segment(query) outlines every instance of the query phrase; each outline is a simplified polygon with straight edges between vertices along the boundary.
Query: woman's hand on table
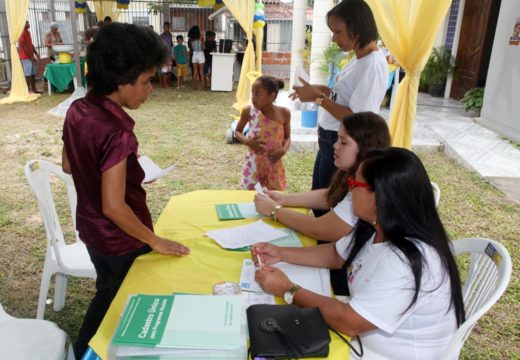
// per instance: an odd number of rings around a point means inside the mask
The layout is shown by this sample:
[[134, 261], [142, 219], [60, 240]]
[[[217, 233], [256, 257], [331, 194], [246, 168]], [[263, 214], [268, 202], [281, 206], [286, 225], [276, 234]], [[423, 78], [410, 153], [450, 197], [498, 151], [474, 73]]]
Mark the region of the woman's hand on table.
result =
[[251, 247], [251, 257], [257, 268], [260, 267], [258, 260], [260, 258], [262, 265], [271, 265], [277, 263], [281, 261], [281, 248], [277, 246], [270, 243], [257, 243]]
[[160, 254], [181, 256], [186, 255], [190, 253], [190, 249], [187, 247], [177, 242], [156, 236], [154, 241], [149, 244], [152, 249]]
[[284, 294], [293, 284], [289, 279], [282, 271], [277, 268], [269, 266], [264, 266], [263, 268], [256, 271], [255, 275], [255, 279], [264, 291], [268, 293], [272, 294], [276, 296], [283, 296]]
[[256, 194], [254, 198], [254, 200], [256, 211], [264, 215], [269, 216], [270, 216], [272, 211], [275, 207], [277, 203], [267, 195], [263, 194]]

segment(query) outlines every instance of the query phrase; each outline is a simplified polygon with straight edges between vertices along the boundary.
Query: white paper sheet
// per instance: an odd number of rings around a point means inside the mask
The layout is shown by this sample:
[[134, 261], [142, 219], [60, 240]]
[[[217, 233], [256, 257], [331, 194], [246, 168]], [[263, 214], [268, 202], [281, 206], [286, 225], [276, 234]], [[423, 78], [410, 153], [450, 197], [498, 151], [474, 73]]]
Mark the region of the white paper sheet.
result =
[[257, 194], [261, 194], [265, 195], [264, 189], [262, 187], [260, 183], [256, 183], [254, 186], [255, 190], [256, 190]]
[[245, 309], [252, 305], [261, 304], [272, 304], [272, 305], [276, 304], [274, 296], [270, 294], [257, 292], [252, 292], [244, 291], [241, 293], [242, 299], [242, 303]]
[[287, 236], [287, 234], [283, 231], [266, 224], [263, 221], [259, 220], [258, 221], [250, 224], [222, 229], [209, 231], [204, 234], [213, 239], [222, 247], [228, 249], [234, 249], [252, 245], [259, 242], [268, 242], [272, 240]]
[[142, 155], [137, 159], [140, 165], [145, 173], [145, 177], [143, 181], [145, 183], [150, 182], [159, 178], [167, 174], [174, 169], [175, 165], [172, 165], [163, 169], [162, 169], [154, 162], [149, 157]]
[[[285, 273], [292, 282], [301, 286], [301, 287], [318, 294], [331, 297], [332, 296], [330, 284], [330, 274], [328, 269], [303, 266], [281, 262], [273, 265]], [[244, 259], [240, 279], [240, 286], [243, 291], [255, 292], [259, 293], [263, 291], [254, 278], [256, 270], [253, 261], [250, 259]]]
[[301, 77], [304, 81], [308, 82], [310, 81], [310, 77], [309, 76], [301, 66], [297, 66], [295, 70], [294, 76], [294, 80], [293, 85], [297, 87], [299, 87], [303, 86], [303, 84], [300, 79]]

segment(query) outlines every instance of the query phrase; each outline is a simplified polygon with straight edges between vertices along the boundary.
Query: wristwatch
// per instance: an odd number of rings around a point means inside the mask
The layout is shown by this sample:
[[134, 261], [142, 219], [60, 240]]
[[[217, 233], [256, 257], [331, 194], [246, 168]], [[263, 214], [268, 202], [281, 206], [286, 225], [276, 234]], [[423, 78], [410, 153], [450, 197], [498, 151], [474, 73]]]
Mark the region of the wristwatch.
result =
[[284, 294], [284, 299], [287, 304], [292, 304], [294, 299], [295, 293], [302, 287], [296, 284], [293, 284]]
[[273, 221], [278, 221], [277, 218], [278, 211], [283, 207], [280, 205], [276, 205], [271, 212], [271, 217]]
[[315, 99], [315, 103], [319, 106], [322, 106], [325, 96], [326, 95], [322, 94]]

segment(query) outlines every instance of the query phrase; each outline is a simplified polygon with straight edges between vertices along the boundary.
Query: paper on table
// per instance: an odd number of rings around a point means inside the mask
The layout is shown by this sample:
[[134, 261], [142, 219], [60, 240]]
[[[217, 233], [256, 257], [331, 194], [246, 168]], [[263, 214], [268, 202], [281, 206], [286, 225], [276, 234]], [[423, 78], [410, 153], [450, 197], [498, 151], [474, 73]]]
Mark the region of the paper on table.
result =
[[272, 304], [272, 305], [276, 304], [275, 299], [273, 295], [261, 292], [253, 292], [245, 291], [241, 293], [242, 299], [242, 303], [246, 310], [250, 305], [260, 304]]
[[146, 156], [142, 155], [137, 159], [140, 165], [145, 173], [145, 177], [143, 182], [149, 182], [157, 179], [167, 174], [174, 169], [175, 165], [172, 165], [163, 169], [162, 169], [154, 162], [150, 158]]
[[264, 190], [261, 185], [260, 183], [256, 183], [254, 186], [255, 190], [256, 190], [257, 194], [265, 194]]
[[300, 79], [301, 77], [304, 81], [309, 82], [310, 80], [309, 76], [301, 66], [297, 66], [295, 70], [294, 76], [294, 80], [293, 84], [294, 86], [299, 87], [303, 86], [303, 84]]
[[259, 242], [268, 242], [272, 240], [287, 236], [287, 234], [281, 230], [276, 229], [260, 220], [250, 224], [222, 229], [209, 231], [204, 234], [213, 239], [222, 247], [228, 249], [234, 249], [252, 245]]
[[[294, 283], [299, 285], [308, 290], [318, 294], [331, 297], [332, 295], [330, 287], [330, 274], [328, 269], [303, 266], [281, 262], [273, 265], [273, 266], [279, 269], [286, 274], [289, 279]], [[255, 269], [253, 261], [250, 259], [244, 259], [240, 279], [240, 285], [243, 291], [258, 292], [264, 292], [254, 278], [256, 269]]]

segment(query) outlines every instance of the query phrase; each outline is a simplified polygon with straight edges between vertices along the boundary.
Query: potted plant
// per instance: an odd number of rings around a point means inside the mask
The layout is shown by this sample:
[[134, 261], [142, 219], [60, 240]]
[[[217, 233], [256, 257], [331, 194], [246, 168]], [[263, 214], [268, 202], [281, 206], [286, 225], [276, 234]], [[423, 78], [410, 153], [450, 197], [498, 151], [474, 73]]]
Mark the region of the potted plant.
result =
[[443, 46], [441, 46], [433, 49], [421, 75], [421, 81], [423, 84], [428, 86], [430, 95], [440, 97], [443, 95], [446, 81], [449, 75], [455, 73], [455, 59], [451, 54], [451, 50]]
[[483, 104], [484, 88], [479, 87], [468, 90], [465, 94], [464, 97], [460, 100], [464, 107], [465, 111], [471, 111], [473, 110], [480, 114], [481, 109]]

